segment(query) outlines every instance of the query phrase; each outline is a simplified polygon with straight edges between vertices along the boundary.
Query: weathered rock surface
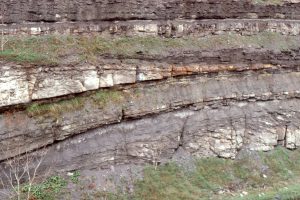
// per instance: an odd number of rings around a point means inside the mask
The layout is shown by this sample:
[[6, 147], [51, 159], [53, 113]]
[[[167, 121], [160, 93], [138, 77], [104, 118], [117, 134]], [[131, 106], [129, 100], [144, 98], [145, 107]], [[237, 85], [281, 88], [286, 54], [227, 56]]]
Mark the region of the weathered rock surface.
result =
[[83, 135], [79, 135], [53, 146], [45, 162], [46, 165], [50, 165], [55, 169], [59, 171], [70, 171], [78, 169], [108, 168], [113, 165], [131, 164], [152, 163], [156, 160], [160, 162], [166, 159], [171, 159], [179, 147], [183, 148], [187, 151], [194, 155], [203, 157], [212, 156], [218, 156], [228, 158], [234, 158], [240, 149], [245, 148], [267, 151], [280, 144], [282, 135], [285, 135], [285, 144], [289, 147], [294, 148], [299, 142], [299, 119], [299, 99], [285, 99], [283, 100], [276, 100], [252, 102], [234, 102], [227, 104], [222, 104], [214, 103], [207, 105], [200, 109], [184, 109], [177, 111], [146, 118], [95, 129], [90, 131]]
[[[87, 97], [84, 106], [73, 111], [63, 113], [59, 116], [51, 116], [51, 113], [30, 118], [26, 112], [20, 111], [7, 116], [4, 112], [0, 119], [1, 131], [0, 129], [1, 143], [8, 147], [6, 153], [1, 155], [1, 159], [13, 156], [19, 153], [33, 150], [53, 143], [97, 127], [114, 123], [119, 123], [126, 119], [137, 118], [157, 113], [168, 112], [186, 107], [193, 107], [197, 110], [207, 106], [211, 106], [218, 110], [218, 105], [229, 104], [232, 102], [241, 102], [241, 105], [248, 102], [267, 101], [278, 99], [295, 99], [299, 97], [300, 93], [298, 86], [300, 83], [299, 72], [295, 71], [280, 73], [256, 71], [258, 72], [253, 72], [226, 74], [226, 73], [215, 76], [204, 76], [167, 80], [160, 83], [147, 83], [131, 88], [131, 86], [123, 88], [123, 93], [120, 93], [120, 101], [107, 103], [104, 107], [100, 107]], [[260, 139], [254, 137], [252, 143], [252, 148], [258, 150], [266, 150], [270, 149], [277, 144], [273, 133], [277, 126], [276, 121], [266, 125], [273, 127], [272, 130], [264, 133], [266, 138], [271, 140], [261, 144]], [[296, 148], [298, 144], [298, 136], [292, 136], [286, 137], [291, 140], [287, 142], [289, 148]], [[219, 148], [232, 148], [233, 153], [237, 151], [238, 147], [231, 146], [229, 142], [226, 147], [219, 146]], [[261, 119], [257, 119], [257, 132], [261, 129], [265, 130], [266, 126], [258, 127]], [[234, 153], [221, 155], [225, 157], [233, 157]], [[11, 122], [15, 119], [19, 119], [18, 125]], [[223, 131], [228, 134], [232, 131], [226, 128]], [[197, 123], [189, 125], [198, 129]], [[238, 140], [243, 140], [242, 135]], [[221, 133], [219, 137], [224, 137]], [[206, 137], [204, 132], [203, 138]], [[198, 131], [202, 132], [200, 128]], [[22, 141], [21, 143], [15, 141]]]
[[[158, 56], [137, 56], [132, 59], [112, 60], [99, 60], [98, 65], [96, 66], [84, 63], [74, 66], [70, 64], [54, 66], [33, 66], [29, 67], [3, 62], [0, 66], [1, 71], [0, 78], [0, 83], [4, 86], [0, 88], [0, 108], [6, 106], [14, 105], [33, 101], [79, 93], [125, 84], [132, 84], [147, 81], [159, 80], [172, 77], [196, 74], [214, 73], [221, 72], [240, 72], [250, 70], [273, 69], [297, 69], [300, 62], [300, 50], [291, 50], [284, 52], [277, 52], [269, 50], [241, 49], [229, 49], [212, 52], [210, 51], [200, 51], [190, 52], [186, 55], [182, 54], [174, 55], [174, 53]], [[161, 62], [154, 62], [154, 57]]]
[[[292, 149], [300, 147], [300, 117], [299, 113], [300, 99], [300, 51], [299, 47], [300, 21], [300, 1], [288, 0], [277, 3], [256, 3], [252, 1], [190, 0], [139, 1], [131, 0], [124, 1], [48, 0], [4, 0], [0, 5], [4, 8], [2, 29], [3, 36], [28, 34], [36, 36], [55, 33], [64, 34], [86, 34], [136, 36], [154, 36], [185, 39], [189, 37], [194, 38], [206, 38], [213, 35], [250, 36], [266, 33], [264, 42], [250, 41], [259, 37], [246, 38], [245, 44], [236, 43], [234, 47], [225, 39], [218, 47], [220, 40], [208, 44], [207, 48], [196, 47], [191, 41], [189, 48], [152, 51], [143, 49], [131, 54], [106, 53], [96, 56], [93, 62], [82, 61], [77, 53], [61, 56], [60, 63], [48, 65], [4, 61], [1, 56], [0, 67], [0, 165], [7, 159], [28, 152], [32, 154], [39, 153], [41, 148], [45, 147], [50, 150], [43, 165], [60, 172], [81, 169], [108, 168], [112, 165], [152, 163], [172, 159], [179, 149], [190, 155], [199, 157], [216, 156], [234, 159], [241, 149], [257, 151], [268, 151], [279, 145]], [[274, 33], [283, 37], [279, 37], [290, 41], [289, 45], [281, 41], [267, 40]]]
[[299, 20], [269, 19], [225, 19], [217, 20], [213, 19], [205, 20], [182, 20], [170, 20], [166, 21], [156, 20], [138, 20], [120, 21], [108, 22], [104, 21], [96, 22], [68, 22], [46, 23], [36, 23], [14, 24], [2, 26], [0, 24], [0, 30], [3, 29], [5, 34], [14, 35], [34, 35], [57, 34], [86, 34], [97, 33], [104, 36], [111, 35], [142, 36], [151, 36], [174, 37], [192, 36], [203, 37], [209, 35], [217, 35], [227, 33], [238, 33], [244, 35], [252, 35], [261, 32], [267, 31], [280, 33], [286, 35], [299, 35], [300, 31]]
[[105, 0], [93, 1], [74, 0], [64, 1], [57, 0], [53, 1], [44, 0], [40, 1], [22, 0], [4, 0], [3, 4], [6, 11], [4, 17], [5, 23], [40, 22], [82, 21], [98, 21], [127, 20], [138, 19], [142, 20], [146, 19], [151, 20], [188, 19], [197, 19], [244, 18], [277, 18], [300, 19], [300, 13], [299, 2], [286, 1], [282, 1], [282, 4], [272, 5], [256, 4], [252, 1], [248, 0], [241, 0], [237, 1], [231, 0], [209, 0], [205, 1], [191, 0], [187, 1], [175, 0], [158, 0], [154, 1], [150, 0], [142, 1], [133, 0], [121, 1], [109, 1]]

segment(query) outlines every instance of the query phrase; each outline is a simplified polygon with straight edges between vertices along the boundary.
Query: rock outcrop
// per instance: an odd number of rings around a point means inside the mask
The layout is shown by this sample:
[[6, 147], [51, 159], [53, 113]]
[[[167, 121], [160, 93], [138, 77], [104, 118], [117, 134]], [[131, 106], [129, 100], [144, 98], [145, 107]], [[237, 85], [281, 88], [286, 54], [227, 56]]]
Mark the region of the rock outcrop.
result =
[[5, 14], [5, 23], [35, 22], [50, 22], [73, 21], [95, 21], [99, 20], [106, 21], [110, 21], [117, 20], [121, 21], [130, 20], [155, 20], [190, 19], [213, 19], [236, 18], [276, 18], [299, 19], [300, 15], [299, 1], [267, 1], [256, 2], [255, 0], [241, 0], [237, 1], [233, 0], [182, 0], [159, 0], [153, 1], [149, 0], [141, 1], [134, 0], [110, 1], [105, 0], [93, 1], [74, 0], [62, 1], [57, 0], [53, 1], [45, 0], [40, 1], [22, 0], [4, 0], [4, 6], [7, 11]]
[[[300, 116], [299, 112], [300, 100], [300, 3], [296, 1], [279, 1], [275, 4], [269, 1], [258, 2], [254, 1], [125, 1], [31, 1], [4, 1], [4, 23], [0, 28], [8, 39], [7, 50], [0, 52], [0, 144], [1, 148], [0, 161], [4, 162], [12, 157], [28, 153], [35, 154], [45, 147], [49, 150], [43, 165], [60, 172], [81, 169], [108, 168], [113, 165], [153, 163], [171, 159], [179, 148], [192, 155], [199, 157], [215, 156], [234, 159], [241, 149], [260, 151], [268, 151], [279, 145], [292, 149], [300, 147]], [[36, 45], [53, 45], [48, 57], [42, 48], [32, 48]], [[45, 43], [32, 39], [49, 37], [52, 43]], [[29, 50], [17, 51], [14, 47], [21, 48], [33, 43]], [[114, 41], [101, 46], [105, 40]], [[57, 33], [63, 34], [65, 38], [60, 39]], [[55, 51], [67, 51], [56, 55]], [[49, 57], [54, 59], [50, 62], [45, 59]], [[77, 41], [81, 48], [75, 48]], [[39, 53], [45, 57], [38, 59]], [[98, 37], [105, 38], [99, 42]], [[94, 41], [85, 44], [86, 40]], [[60, 40], [70, 41], [65, 43]]]

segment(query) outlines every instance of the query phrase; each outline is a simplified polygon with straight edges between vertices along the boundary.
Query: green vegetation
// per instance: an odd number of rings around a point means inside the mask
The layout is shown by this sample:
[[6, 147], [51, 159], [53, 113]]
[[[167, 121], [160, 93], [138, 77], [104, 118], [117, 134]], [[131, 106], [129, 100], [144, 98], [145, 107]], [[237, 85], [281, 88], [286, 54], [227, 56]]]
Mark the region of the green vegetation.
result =
[[97, 105], [101, 107], [103, 107], [110, 102], [119, 103], [124, 98], [124, 94], [122, 92], [113, 90], [105, 90], [107, 91], [102, 91], [96, 92], [96, 93], [92, 95], [93, 102]]
[[77, 171], [73, 172], [73, 173], [70, 178], [71, 178], [71, 181], [75, 184], [79, 183], [80, 172], [78, 171]]
[[[106, 38], [98, 36], [53, 36], [11, 36], [5, 47], [5, 51], [0, 52], [0, 58], [10, 61], [24, 63], [52, 65], [58, 63], [62, 60], [68, 60], [71, 62], [78, 62], [84, 60], [92, 62], [96, 60], [98, 56], [105, 55], [132, 57], [133, 56], [140, 56], [141, 54], [153, 56], [165, 56], [175, 52], [209, 50], [232, 48], [260, 47], [272, 50], [280, 50], [291, 49], [300, 47], [300, 38], [297, 36], [285, 36], [279, 33], [264, 32], [249, 36], [245, 36], [234, 34], [229, 34], [215, 35], [199, 38], [194, 37], [176, 38], [144, 37], [110, 37]], [[68, 59], [71, 55], [72, 59]]]
[[43, 104], [34, 103], [28, 106], [26, 110], [27, 110], [27, 113], [31, 116], [50, 115], [50, 116], [57, 117], [64, 113], [78, 110], [84, 106], [84, 98], [77, 97], [69, 100], [63, 100], [59, 102], [55, 103]]
[[88, 101], [101, 108], [102, 108], [109, 103], [112, 102], [114, 103], [119, 102], [123, 99], [124, 95], [121, 91], [111, 90], [102, 90], [88, 96], [80, 97], [75, 97], [71, 99], [66, 100], [62, 100], [58, 102], [52, 103], [34, 103], [27, 106], [26, 110], [29, 116], [35, 117], [36, 116], [41, 116], [45, 115], [54, 117], [58, 118], [60, 116], [64, 113], [75, 111], [82, 109], [84, 106]]
[[[279, 148], [270, 153], [262, 153], [259, 155], [251, 156], [238, 160], [229, 160], [217, 158], [209, 158], [201, 159], [196, 162], [196, 170], [192, 172], [188, 172], [174, 163], [160, 166], [155, 171], [155, 167], [148, 167], [144, 172], [144, 179], [136, 181], [135, 186], [135, 192], [132, 194], [115, 193], [117, 194], [98, 192], [92, 199], [119, 199], [150, 200], [172, 199], [173, 200], [202, 200], [206, 200], [210, 199], [219, 200], [273, 200], [276, 196], [283, 200], [293, 200], [300, 199], [300, 184], [299, 180], [300, 174], [300, 151], [291, 151], [281, 148]], [[247, 194], [242, 197], [243, 191]]]
[[[151, 166], [147, 167], [144, 171], [144, 179], [135, 180], [134, 186], [135, 192], [126, 191], [127, 185], [121, 185], [118, 191], [114, 193], [110, 192], [98, 191], [90, 188], [88, 193], [84, 193], [81, 197], [82, 200], [99, 200], [103, 199], [108, 200], [198, 200], [274, 200], [275, 198], [283, 200], [300, 200], [300, 150], [294, 151], [290, 151], [282, 148], [278, 148], [272, 152], [247, 155], [243, 159], [233, 160], [229, 160], [217, 158], [203, 158], [195, 162], [195, 170], [188, 171], [174, 163], [171, 163], [157, 167]], [[57, 176], [51, 177], [44, 182], [33, 185], [31, 194], [34, 200], [53, 200], [58, 199], [68, 193], [67, 184], [72, 182], [78, 185], [80, 173], [76, 171], [67, 179]], [[89, 186], [85, 186], [80, 182], [80, 190], [86, 192], [85, 188], [89, 188]], [[23, 188], [24, 193], [29, 190], [26, 184]]]
[[7, 39], [8, 41], [5, 46], [5, 50], [0, 52], [0, 58], [3, 59], [20, 63], [46, 64], [50, 65], [56, 63], [56, 58], [64, 48], [61, 42], [58, 41], [58, 37], [50, 36], [37, 37], [15, 36], [9, 36]]
[[7, 60], [12, 61], [24, 63], [39, 63], [48, 62], [46, 58], [42, 55], [35, 52], [25, 51], [15, 51], [11, 49], [3, 51], [0, 51], [0, 58], [3, 58]]
[[291, 182], [291, 185], [283, 188], [281, 187], [272, 188], [272, 189], [264, 193], [263, 192], [259, 194], [251, 194], [247, 196], [241, 197], [236, 197], [224, 199], [227, 200], [276, 200], [276, 198], [282, 200], [299, 200], [300, 198], [300, 184], [292, 184]]
[[60, 176], [53, 176], [49, 178], [45, 181], [37, 184], [33, 184], [32, 186], [26, 184], [22, 187], [22, 191], [25, 195], [30, 189], [30, 195], [32, 200], [53, 200], [60, 199], [63, 193], [67, 191], [67, 187], [68, 183], [72, 182], [74, 184], [78, 184], [79, 182], [80, 172], [78, 171], [74, 171], [71, 176], [67, 179]]
[[[31, 192], [32, 199], [43, 200], [54, 200], [58, 199], [56, 198], [60, 193], [67, 185], [67, 181], [63, 178], [59, 176], [55, 176], [48, 178], [45, 182], [38, 184], [33, 185], [30, 190]], [[25, 193], [27, 193], [29, 189], [30, 186], [29, 185], [25, 185], [22, 190]]]

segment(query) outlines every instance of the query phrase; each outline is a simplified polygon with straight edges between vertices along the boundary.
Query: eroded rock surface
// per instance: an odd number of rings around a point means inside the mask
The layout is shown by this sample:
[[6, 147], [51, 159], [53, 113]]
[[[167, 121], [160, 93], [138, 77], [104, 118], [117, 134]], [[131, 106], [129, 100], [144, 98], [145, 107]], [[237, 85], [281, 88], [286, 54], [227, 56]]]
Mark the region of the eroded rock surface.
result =
[[[45, 37], [49, 34], [68, 34], [66, 38], [81, 35], [99, 35], [108, 40], [114, 40], [118, 36], [143, 39], [128, 47], [130, 51], [108, 51], [97, 54], [92, 60], [86, 59], [82, 49], [77, 49], [58, 56], [57, 62], [39, 63], [24, 62], [18, 56], [29, 56], [15, 51], [4, 51], [0, 53], [0, 144], [1, 148], [0, 161], [4, 163], [7, 159], [29, 152], [33, 155], [37, 154], [45, 147], [49, 150], [41, 169], [49, 167], [55, 171], [62, 172], [83, 169], [106, 169], [116, 165], [158, 163], [173, 159], [180, 149], [186, 155], [201, 157], [215, 156], [234, 159], [242, 148], [251, 151], [268, 151], [279, 145], [292, 149], [300, 147], [299, 113], [300, 99], [300, 44], [300, 8], [299, 1], [289, 1], [256, 3], [252, 1], [170, 1], [81, 1], [77, 0], [61, 1], [4, 0], [3, 23], [0, 27], [5, 38], [23, 36], [27, 38]], [[169, 47], [161, 49], [154, 38], [159, 38]], [[147, 49], [142, 45], [156, 43]], [[234, 41], [237, 37], [242, 41]], [[216, 39], [220, 35], [227, 35]], [[198, 43], [201, 37], [202, 43]]]
[[179, 147], [184, 149], [194, 155], [202, 157], [217, 156], [228, 158], [235, 158], [239, 150], [243, 148], [247, 148], [258, 151], [268, 151], [281, 143], [283, 133], [285, 139], [284, 143], [290, 148], [295, 148], [298, 143], [299, 146], [299, 130], [295, 127], [299, 126], [299, 100], [295, 99], [286, 99], [282, 100], [278, 100], [251, 102], [234, 102], [227, 104], [221, 104], [215, 103], [205, 106], [201, 109], [190, 108], [146, 118], [95, 129], [53, 146], [50, 155], [47, 159], [46, 164], [53, 162], [54, 168], [60, 171], [70, 171], [78, 169], [108, 168], [113, 165], [151, 163], [152, 165], [156, 158], [160, 162], [165, 159], [170, 160]]
[[208, 18], [212, 19], [229, 18], [286, 18], [299, 19], [300, 10], [298, 1], [282, 1], [278, 4], [255, 4], [255, 1], [245, 0], [236, 1], [232, 0], [222, 1], [224, 0], [215, 0], [201, 1], [193, 0], [187, 1], [175, 0], [158, 0], [154, 1], [148, 0], [142, 2], [137, 0], [121, 1], [107, 1], [103, 0], [97, 1], [87, 1], [77, 0], [61, 1], [57, 0], [53, 1], [44, 0], [40, 1], [20, 0], [4, 0], [3, 4], [7, 10], [5, 14], [5, 22], [10, 23], [37, 22], [85, 21], [94, 21], [101, 20], [105, 21], [139, 19], [158, 20], [179, 19], [203, 19]]
[[[213, 52], [207, 51], [198, 51], [192, 52], [186, 55], [182, 54], [176, 56], [172, 53], [161, 55], [139, 56], [135, 56], [130, 59], [113, 60], [107, 59], [106, 60], [100, 59], [99, 64], [95, 65], [86, 63], [78, 64], [74, 68], [73, 64], [64, 64], [56, 66], [37, 66], [27, 67], [5, 62], [1, 63], [0, 68], [2, 72], [0, 82], [4, 85], [0, 89], [0, 107], [15, 105], [23, 103], [28, 103], [35, 100], [39, 100], [73, 94], [121, 85], [165, 79], [172, 77], [190, 75], [197, 75], [222, 72], [241, 72], [251, 70], [279, 70], [283, 69], [288, 70], [298, 70], [298, 65], [300, 62], [300, 51], [296, 49], [283, 52], [278, 52], [262, 49], [227, 49]], [[157, 61], [151, 61], [155, 56]]]
[[96, 33], [105, 36], [110, 35], [119, 36], [117, 35], [136, 36], [151, 36], [174, 37], [194, 36], [201, 37], [212, 35], [218, 35], [226, 33], [238, 33], [244, 35], [251, 35], [266, 31], [271, 31], [286, 35], [299, 35], [300, 30], [299, 25], [299, 20], [267, 19], [257, 20], [259, 19], [231, 19], [189, 20], [177, 19], [179, 20], [138, 20], [120, 21], [108, 22], [104, 21], [94, 22], [73, 22], [51, 23], [44, 23], [14, 24], [3, 26], [0, 25], [0, 30], [3, 29], [5, 34], [16, 35], [22, 34], [23, 35], [31, 35], [62, 34], [85, 34]]
[[[168, 112], [190, 106], [197, 110], [205, 108], [207, 106], [211, 106], [218, 110], [218, 105], [234, 102], [241, 102], [241, 103], [266, 101], [286, 99], [295, 99], [299, 97], [300, 93], [298, 86], [300, 83], [299, 72], [295, 71], [284, 73], [259, 72], [236, 74], [226, 74], [210, 77], [206, 76], [183, 78], [163, 81], [159, 84], [155, 83], [146, 83], [132, 88], [129, 86], [122, 89], [123, 92], [118, 94], [120, 96], [120, 100], [116, 102], [112, 102], [100, 107], [87, 96], [83, 106], [73, 111], [67, 111], [59, 116], [53, 116], [45, 114], [42, 116], [29, 117], [27, 113], [20, 111], [10, 116], [3, 114], [0, 120], [1, 126], [1, 141], [9, 147], [8, 152], [2, 155], [2, 159], [20, 153], [17, 147], [21, 145], [24, 152], [32, 150], [42, 146], [51, 144], [58, 140], [63, 140], [76, 134], [82, 133], [88, 130], [112, 123], [117, 123], [127, 119], [138, 118], [152, 114], [164, 112]], [[251, 148], [258, 150], [268, 150], [277, 144], [277, 139], [273, 134], [277, 121], [272, 122], [267, 122], [266, 126], [270, 125], [273, 129], [266, 132], [265, 137], [270, 139], [263, 148], [260, 143], [260, 138], [253, 137], [253, 144]], [[298, 136], [288, 135], [287, 147], [295, 149], [298, 144]], [[22, 121], [27, 123], [22, 128], [22, 124], [10, 125], [8, 121], [19, 116], [23, 116]], [[232, 148], [235, 153], [241, 144], [234, 144], [230, 142], [224, 146], [216, 144], [216, 148]], [[228, 129], [227, 126], [214, 136], [208, 136], [213, 137], [227, 135], [232, 133], [232, 128]], [[256, 120], [257, 131], [265, 128], [264, 124], [260, 121], [262, 118]], [[202, 139], [206, 138], [206, 133], [202, 133], [196, 122], [189, 125], [197, 130], [203, 135]], [[225, 157], [233, 157], [234, 153], [222, 155]], [[16, 143], [18, 138], [27, 142]], [[241, 134], [239, 141], [244, 139]], [[283, 139], [287, 136], [279, 136]], [[252, 134], [257, 135], [254, 130]], [[261, 127], [258, 125], [262, 123]]]

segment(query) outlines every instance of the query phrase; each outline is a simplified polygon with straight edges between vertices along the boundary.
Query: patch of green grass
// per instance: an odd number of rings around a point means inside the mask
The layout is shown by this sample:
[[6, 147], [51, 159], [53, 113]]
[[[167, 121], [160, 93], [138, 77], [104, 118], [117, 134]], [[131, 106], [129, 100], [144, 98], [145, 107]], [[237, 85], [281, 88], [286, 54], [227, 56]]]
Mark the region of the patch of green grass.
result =
[[68, 100], [64, 100], [56, 103], [42, 104], [34, 103], [28, 106], [26, 110], [29, 115], [32, 116], [49, 115], [55, 117], [57, 117], [63, 114], [64, 113], [78, 110], [84, 106], [84, 99], [80, 97], [79, 97]]
[[277, 187], [267, 191], [263, 192], [255, 192], [252, 194], [250, 193], [249, 195], [241, 197], [242, 196], [239, 196], [231, 198], [226, 198], [223, 200], [272, 200], [276, 199], [285, 200], [299, 200], [300, 198], [300, 184], [291, 184], [290, 186], [278, 188]]
[[113, 90], [106, 90], [104, 91], [99, 91], [92, 95], [91, 98], [92, 98], [94, 103], [99, 106], [102, 107], [106, 105], [107, 103], [111, 102], [115, 103], [119, 102], [124, 98], [124, 94], [122, 92]]
[[299, 173], [300, 167], [299, 169], [300, 163], [300, 159], [299, 159], [295, 157], [293, 158], [294, 155], [290, 153], [286, 150], [281, 148], [278, 148], [271, 152], [266, 156], [263, 155], [265, 154], [260, 154], [263, 159], [264, 163], [269, 166], [272, 170], [273, 175], [278, 175], [278, 174], [283, 178], [287, 179], [292, 177], [296, 174], [293, 173]]
[[108, 103], [120, 103], [124, 98], [124, 93], [120, 91], [112, 90], [102, 90], [88, 96], [82, 97], [74, 97], [74, 98], [53, 103], [33, 103], [27, 106], [26, 110], [28, 115], [33, 117], [40, 116], [49, 116], [57, 118], [61, 116], [62, 114], [74, 111], [77, 111], [83, 108], [88, 101], [92, 102], [95, 105], [101, 108], [105, 107]]
[[[300, 185], [296, 182], [300, 175], [300, 151], [290, 151], [283, 148], [279, 148], [269, 153], [262, 153], [255, 159], [251, 156], [238, 160], [229, 160], [217, 158], [207, 158], [199, 159], [196, 163], [196, 170], [192, 172], [187, 172], [173, 163], [160, 166], [155, 171], [155, 167], [148, 167], [144, 172], [144, 179], [136, 181], [134, 194], [130, 194], [130, 199], [142, 200], [153, 200], [170, 199], [174, 200], [193, 199], [208, 199], [223, 200], [227, 199], [238, 200], [242, 199], [257, 200], [275, 199], [273, 198], [279, 195], [282, 199], [289, 200], [300, 199]], [[219, 190], [230, 191], [231, 194], [217, 194]], [[248, 191], [249, 194], [241, 198], [240, 195], [244, 191]], [[231, 197], [233, 193], [236, 197]]]
[[[127, 186], [122, 186], [115, 192], [106, 192], [102, 191], [86, 192], [81, 197], [82, 200], [94, 200], [98, 199], [115, 200], [188, 200], [206, 200], [210, 199], [219, 200], [272, 200], [276, 198], [283, 200], [300, 200], [300, 164], [300, 150], [294, 151], [290, 151], [283, 148], [278, 148], [270, 153], [265, 153], [250, 155], [238, 160], [229, 160], [217, 158], [207, 158], [199, 159], [195, 164], [197, 168], [193, 171], [187, 171], [180, 167], [174, 163], [170, 163], [156, 167], [150, 166], [145, 168], [143, 179], [135, 180], [133, 193], [122, 189]], [[61, 197], [63, 189], [66, 188], [67, 181], [59, 176], [54, 176], [42, 183], [32, 186], [32, 195], [38, 200], [53, 200], [59, 196]], [[74, 183], [78, 182], [79, 172], [75, 172], [69, 179]], [[286, 171], [291, 171], [294, 176], [286, 176]], [[28, 191], [28, 187], [24, 186], [23, 191]], [[248, 194], [241, 196], [245, 190]], [[222, 194], [217, 191], [228, 191]], [[263, 166], [267, 171], [262, 170]]]
[[66, 37], [50, 36], [37, 37], [35, 36], [11, 36], [7, 38], [8, 41], [5, 46], [5, 50], [2, 52], [0, 52], [0, 57], [3, 59], [19, 63], [42, 64], [46, 64], [50, 65], [58, 63], [58, 58], [61, 53], [65, 52], [63, 45], [66, 45], [66, 42], [61, 41]]
[[[35, 184], [31, 186], [30, 192], [31, 196], [38, 200], [55, 200], [56, 198], [60, 193], [67, 185], [67, 181], [63, 178], [59, 176], [54, 176], [49, 178], [44, 182], [39, 184]], [[23, 192], [26, 193], [28, 192], [30, 186], [29, 185], [25, 185], [22, 189]]]
[[6, 50], [4, 51], [0, 51], [0, 58], [5, 58], [6, 60], [21, 63], [31, 63], [33, 62], [38, 64], [39, 63], [43, 64], [43, 62], [49, 62], [51, 61], [47, 61], [47, 58], [41, 54], [31, 51], [20, 51]]
[[80, 172], [79, 171], [75, 171], [75, 173], [74, 171], [71, 177], [70, 176], [71, 181], [75, 184], [79, 183]]
[[233, 48], [246, 48], [250, 47], [259, 48], [264, 48], [272, 50], [282, 50], [300, 48], [300, 38], [297, 36], [286, 36], [279, 33], [267, 32], [263, 32], [250, 36], [244, 36], [237, 34], [232, 34], [228, 33], [220, 35], [213, 35], [199, 38], [193, 37], [176, 38], [146, 37], [103, 37], [95, 35], [85, 36], [60, 36], [56, 35], [46, 36], [11, 36], [5, 47], [5, 51], [0, 53], [0, 58], [5, 60], [35, 64], [52, 64], [59, 63], [63, 60], [68, 60], [68, 56], [76, 57], [75, 61], [85, 60], [92, 62], [97, 61], [97, 56], [107, 55], [129, 57], [144, 55], [157, 56], [164, 56], [173, 55], [174, 53], [179, 54], [186, 51], [192, 51], [211, 50]]
[[151, 167], [146, 169], [144, 173], [144, 179], [136, 182], [135, 188], [135, 192], [132, 199], [146, 199], [150, 200], [171, 199], [177, 200], [184, 199], [199, 199], [199, 197], [203, 195], [202, 191], [203, 189], [192, 183], [187, 175], [183, 170], [176, 165], [171, 163], [160, 168], [159, 166], [157, 170]]

